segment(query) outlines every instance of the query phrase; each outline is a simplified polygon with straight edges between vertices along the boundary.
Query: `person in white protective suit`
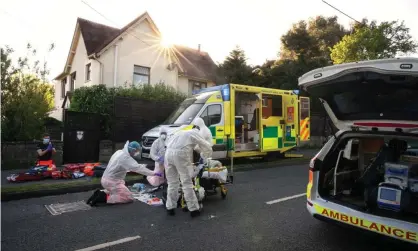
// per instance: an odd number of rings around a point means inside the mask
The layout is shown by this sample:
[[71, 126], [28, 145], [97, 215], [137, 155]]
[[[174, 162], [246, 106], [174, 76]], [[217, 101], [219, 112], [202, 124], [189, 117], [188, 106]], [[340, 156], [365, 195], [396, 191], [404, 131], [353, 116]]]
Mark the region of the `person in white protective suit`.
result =
[[199, 133], [211, 146], [213, 145], [212, 140], [212, 134], [210, 130], [205, 124], [203, 119], [199, 117], [194, 120], [193, 125], [194, 125], [199, 128]]
[[125, 182], [124, 180], [128, 172], [134, 172], [148, 176], [161, 176], [162, 174], [148, 169], [145, 164], [138, 164], [134, 158], [140, 153], [140, 146], [138, 142], [134, 141], [131, 142], [127, 141], [123, 149], [115, 152], [112, 156], [105, 170], [101, 180], [101, 183], [105, 191], [101, 190], [96, 190], [92, 197], [86, 202], [93, 207], [96, 203], [105, 202], [109, 204], [128, 203], [133, 201], [133, 196], [129, 189], [125, 186]]
[[[213, 146], [212, 139], [212, 134], [210, 130], [205, 124], [203, 119], [199, 117], [193, 121], [193, 123], [198, 129], [199, 127], [199, 134], [211, 145], [209, 146]], [[198, 153], [199, 153], [200, 155], [201, 151], [199, 147], [200, 146], [196, 146], [194, 150]], [[201, 159], [200, 159], [200, 162], [203, 160]], [[200, 163], [200, 164], [204, 164], [202, 163]]]
[[181, 183], [187, 207], [193, 217], [200, 215], [200, 209], [196, 195], [193, 189], [193, 184], [190, 170], [193, 169], [192, 159], [193, 155], [193, 149], [197, 146], [199, 146], [201, 153], [201, 157], [206, 161], [212, 154], [212, 147], [199, 133], [199, 127], [195, 125], [192, 130], [180, 131], [173, 135], [168, 142], [165, 156], [166, 164], [166, 176], [168, 185], [167, 194], [166, 208], [169, 215], [174, 215], [179, 197], [178, 191]]
[[[150, 157], [155, 161], [155, 165], [154, 172], [158, 172], [159, 173], [164, 174], [165, 164], [164, 158], [165, 156], [166, 148], [167, 130], [163, 127], [161, 127], [160, 130], [159, 134], [160, 134], [159, 138], [154, 141], [151, 147], [150, 152]], [[148, 176], [147, 179], [149, 183], [153, 186], [159, 186], [165, 182], [165, 178], [163, 174], [162, 177], [154, 176]]]

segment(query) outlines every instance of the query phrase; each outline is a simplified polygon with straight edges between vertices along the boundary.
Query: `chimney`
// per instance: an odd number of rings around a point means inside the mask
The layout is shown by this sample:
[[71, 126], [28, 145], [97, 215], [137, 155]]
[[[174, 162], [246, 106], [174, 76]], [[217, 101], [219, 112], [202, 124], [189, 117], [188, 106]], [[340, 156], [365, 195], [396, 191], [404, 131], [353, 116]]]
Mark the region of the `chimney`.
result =
[[200, 53], [201, 49], [201, 44], [198, 44], [198, 50]]

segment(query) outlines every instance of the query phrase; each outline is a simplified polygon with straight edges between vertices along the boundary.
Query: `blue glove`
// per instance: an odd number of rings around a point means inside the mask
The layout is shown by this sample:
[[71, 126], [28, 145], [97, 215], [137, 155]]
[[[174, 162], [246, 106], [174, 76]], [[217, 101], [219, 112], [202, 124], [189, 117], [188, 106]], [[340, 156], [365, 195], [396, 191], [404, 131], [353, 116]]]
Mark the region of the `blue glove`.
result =
[[203, 158], [200, 158], [199, 160], [199, 164], [204, 164], [204, 162]]
[[158, 162], [160, 163], [164, 163], [164, 156], [160, 156], [162, 157], [159, 157]]
[[162, 173], [157, 172], [153, 174], [155, 175], [154, 176], [162, 177]]
[[52, 151], [53, 147], [51, 143], [50, 143], [47, 148], [47, 151]]

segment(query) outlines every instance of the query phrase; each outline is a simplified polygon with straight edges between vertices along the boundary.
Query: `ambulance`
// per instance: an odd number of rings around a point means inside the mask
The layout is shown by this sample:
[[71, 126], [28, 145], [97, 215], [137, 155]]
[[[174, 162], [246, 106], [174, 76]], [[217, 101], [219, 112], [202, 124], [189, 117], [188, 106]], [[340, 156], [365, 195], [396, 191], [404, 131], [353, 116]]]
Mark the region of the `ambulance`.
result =
[[148, 158], [151, 145], [158, 136], [160, 126], [167, 127], [169, 136], [180, 130], [188, 130], [192, 128], [191, 122], [197, 117], [201, 117], [212, 133], [213, 149], [213, 154], [212, 158], [217, 159], [244, 157], [264, 156], [269, 154], [280, 155], [298, 145], [299, 143], [310, 139], [310, 101], [308, 97], [299, 96], [296, 91], [282, 90], [235, 84], [224, 84], [195, 91], [193, 96], [183, 101], [179, 106], [166, 120], [163, 124], [156, 127], [145, 133], [142, 137], [142, 157]]
[[340, 223], [407, 242], [418, 244], [418, 74], [418, 58], [394, 58], [350, 63], [331, 66], [310, 71], [299, 78], [299, 87], [310, 94], [312, 99], [318, 97], [338, 131], [334, 132], [328, 141], [310, 162], [309, 169], [309, 181], [307, 187], [307, 209], [312, 216], [321, 220]]

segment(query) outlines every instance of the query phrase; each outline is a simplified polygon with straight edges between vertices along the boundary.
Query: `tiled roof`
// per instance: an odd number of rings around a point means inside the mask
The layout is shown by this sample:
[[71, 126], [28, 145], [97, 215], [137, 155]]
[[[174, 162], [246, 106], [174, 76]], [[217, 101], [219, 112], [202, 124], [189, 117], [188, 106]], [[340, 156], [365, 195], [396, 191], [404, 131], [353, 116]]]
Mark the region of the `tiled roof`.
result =
[[104, 25], [80, 18], [78, 18], [77, 21], [78, 22], [88, 55], [90, 55], [99, 51], [112, 41], [115, 38], [120, 34], [120, 29]]
[[180, 65], [181, 74], [186, 76], [200, 79], [211, 80], [216, 82], [217, 78], [217, 71], [218, 67], [217, 66], [207, 52], [200, 51], [198, 50], [183, 46], [176, 45], [172, 47], [174, 52], [175, 53]]
[[[217, 80], [217, 66], [207, 52], [201, 51], [183, 46], [175, 45], [173, 48], [174, 53], [176, 54], [182, 75], [193, 78], [215, 81]], [[121, 29], [119, 29], [94, 22], [80, 18], [77, 19], [84, 41], [88, 56], [89, 55], [99, 52], [115, 39], [117, 37], [124, 32], [141, 18], [142, 18], [145, 13], [140, 16]]]

